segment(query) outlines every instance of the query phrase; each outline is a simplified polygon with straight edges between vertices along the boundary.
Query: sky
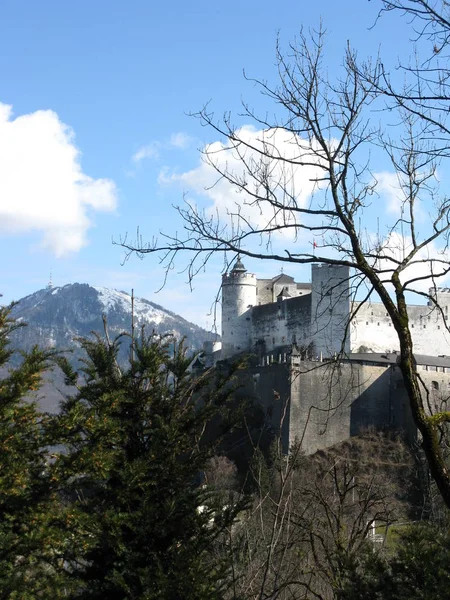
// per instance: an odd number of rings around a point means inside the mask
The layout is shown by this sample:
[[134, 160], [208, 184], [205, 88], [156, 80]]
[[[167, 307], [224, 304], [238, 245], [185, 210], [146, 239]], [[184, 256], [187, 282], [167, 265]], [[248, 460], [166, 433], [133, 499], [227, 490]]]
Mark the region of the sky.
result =
[[[327, 64], [331, 72], [339, 67], [348, 40], [363, 57], [380, 53], [394, 62], [398, 54], [408, 52], [410, 32], [403, 21], [392, 15], [374, 25], [380, 5], [377, 0], [320, 1], [316, 2], [251, 0], [224, 3], [136, 0], [106, 0], [63, 2], [56, 0], [4, 0], [0, 4], [0, 248], [2, 259], [0, 290], [6, 303], [47, 286], [51, 274], [53, 286], [80, 282], [134, 292], [210, 329], [214, 317], [209, 313], [219, 289], [221, 262], [216, 260], [189, 285], [184, 270], [188, 259], [180, 257], [166, 279], [160, 256], [148, 255], [142, 260], [134, 256], [124, 262], [124, 249], [112, 243], [126, 236], [134, 240], [138, 226], [143, 240], [150, 240], [162, 231], [170, 235], [183, 227], [173, 205], [183, 204], [183, 195], [213, 203], [222, 201], [203, 192], [211, 179], [202, 165], [199, 151], [207, 144], [220, 143], [217, 135], [191, 116], [208, 102], [218, 116], [227, 111], [239, 114], [242, 98], [257, 108], [266, 106], [258, 90], [242, 74], [275, 81], [275, 47], [277, 35], [284, 44], [294, 39], [301, 29], [317, 28], [321, 21], [327, 32]], [[245, 266], [262, 276], [277, 275], [280, 267], [249, 260]], [[308, 268], [284, 269], [298, 280], [309, 280]], [[389, 197], [389, 177], [385, 183]]]

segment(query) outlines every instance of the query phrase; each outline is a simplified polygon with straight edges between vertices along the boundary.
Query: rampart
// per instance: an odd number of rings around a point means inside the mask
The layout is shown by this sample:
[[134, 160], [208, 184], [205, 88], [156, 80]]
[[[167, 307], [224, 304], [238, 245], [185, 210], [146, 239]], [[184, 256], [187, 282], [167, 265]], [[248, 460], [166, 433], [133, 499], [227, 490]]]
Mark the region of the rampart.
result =
[[[273, 433], [281, 436], [284, 453], [288, 452], [293, 443], [299, 443], [305, 453], [309, 454], [341, 442], [370, 428], [397, 431], [411, 441], [415, 440], [417, 434], [400, 370], [396, 363], [399, 356], [374, 354], [359, 355], [348, 361], [325, 362], [306, 360], [280, 352], [272, 353], [262, 357], [259, 365], [251, 367], [241, 374], [247, 395], [256, 398], [265, 415], [266, 425]], [[418, 367], [424, 386], [423, 390], [424, 396], [428, 393], [433, 410], [438, 409], [450, 393], [450, 358], [437, 358], [420, 355]]]

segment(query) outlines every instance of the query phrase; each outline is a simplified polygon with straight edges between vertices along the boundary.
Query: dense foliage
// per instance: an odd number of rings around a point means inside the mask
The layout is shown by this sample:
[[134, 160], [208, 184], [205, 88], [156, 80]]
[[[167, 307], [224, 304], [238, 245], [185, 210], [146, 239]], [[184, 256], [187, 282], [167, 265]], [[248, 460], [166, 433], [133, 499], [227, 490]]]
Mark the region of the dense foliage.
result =
[[393, 548], [387, 552], [374, 552], [373, 548], [368, 547], [359, 557], [348, 574], [348, 579], [338, 597], [343, 600], [441, 600], [448, 598], [450, 586], [450, 536], [447, 530], [440, 529], [432, 524], [422, 523], [406, 528], [398, 534], [399, 536]]
[[[79, 373], [60, 355], [35, 348], [12, 367], [8, 338], [16, 326], [6, 307], [0, 311], [0, 448], [0, 599], [147, 600], [269, 600], [357, 600], [439, 599], [448, 597], [450, 546], [445, 520], [406, 528], [397, 525], [419, 517], [414, 501], [417, 496], [417, 460], [400, 439], [373, 432], [309, 457], [295, 446], [287, 457], [275, 438], [271, 451], [265, 454], [253, 440], [254, 456], [245, 472], [238, 472], [235, 465], [220, 453], [222, 438], [240, 418], [232, 401], [236, 383], [216, 371], [194, 376], [181, 344], [174, 354], [164, 339], [144, 335], [136, 342], [128, 364], [122, 367], [117, 360], [121, 337], [110, 341], [108, 335], [79, 340], [86, 355]], [[62, 368], [70, 391], [56, 416], [41, 414], [35, 402], [44, 371], [57, 364]], [[241, 486], [252, 492], [244, 503]], [[373, 520], [377, 523], [377, 536], [371, 538]]]
[[230, 390], [216, 380], [213, 387], [208, 374], [199, 379], [191, 376], [189, 369], [190, 361], [180, 344], [173, 356], [168, 350], [168, 344], [156, 337], [144, 335], [134, 346], [133, 357], [125, 370], [120, 367], [117, 358], [120, 341], [99, 338], [80, 341], [86, 353], [81, 383], [67, 362], [63, 365], [69, 383], [78, 385], [78, 393], [66, 400], [53, 426], [56, 440], [65, 447], [65, 452], [58, 455], [52, 471], [60, 486], [65, 501], [59, 517], [59, 525], [65, 532], [65, 544], [61, 551], [67, 574], [73, 581], [72, 596], [85, 599], [160, 598], [218, 598], [226, 574], [222, 565], [212, 559], [213, 546], [225, 527], [233, 522], [236, 506], [220, 506], [219, 497], [200, 485], [203, 472], [214, 450], [215, 443], [204, 441], [210, 424], [220, 412], [222, 427], [227, 428], [227, 404]]
[[[191, 361], [180, 344], [174, 353], [168, 349], [170, 340], [144, 335], [134, 343], [132, 359], [123, 369], [117, 361], [121, 338], [110, 341], [108, 336], [80, 341], [86, 357], [78, 374], [66, 359], [35, 349], [24, 357], [21, 365], [4, 374], [1, 381], [1, 405], [0, 442], [2, 449], [0, 487], [0, 598], [161, 598], [220, 598], [227, 573], [225, 562], [214, 551], [225, 528], [233, 523], [239, 504], [223, 503], [223, 496], [203, 485], [204, 472], [223, 433], [232, 427], [229, 399], [233, 387], [229, 380], [212, 379], [208, 372], [199, 378], [191, 375], [189, 368]], [[43, 372], [51, 361], [59, 363], [73, 392], [64, 401], [59, 415], [52, 417], [40, 414], [35, 403], [24, 398], [39, 387]], [[15, 325], [4, 308], [1, 313], [1, 357], [3, 365], [9, 360], [8, 337]]]
[[[10, 308], [0, 306], [0, 455], [1, 459], [0, 472], [0, 598], [28, 599], [39, 597], [49, 597], [47, 592], [57, 581], [46, 566], [51, 558], [49, 518], [56, 499], [46, 464], [46, 416], [39, 411], [35, 399], [45, 370], [49, 367], [53, 353], [34, 348], [28, 353], [23, 353], [16, 368], [7, 367], [14, 354], [9, 345], [9, 337], [19, 325], [10, 318]], [[35, 577], [37, 570], [41, 574]]]

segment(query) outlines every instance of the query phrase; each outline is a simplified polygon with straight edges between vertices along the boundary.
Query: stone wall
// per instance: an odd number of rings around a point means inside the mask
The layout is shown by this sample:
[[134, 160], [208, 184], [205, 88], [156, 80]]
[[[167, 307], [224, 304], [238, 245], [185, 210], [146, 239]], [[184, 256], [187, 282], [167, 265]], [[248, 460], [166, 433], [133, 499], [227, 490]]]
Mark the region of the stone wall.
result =
[[[353, 303], [353, 313], [357, 307], [356, 317], [352, 320], [351, 329], [351, 352], [390, 352], [399, 350], [399, 343], [395, 329], [385, 308], [381, 303], [368, 303], [362, 305], [358, 303]], [[428, 305], [418, 306], [413, 305], [408, 307], [409, 318], [415, 353], [438, 356], [443, 355], [450, 355], [450, 334], [445, 326], [447, 322], [441, 311]], [[448, 295], [441, 300], [443, 311], [447, 310]]]
[[311, 340], [310, 323], [311, 317], [309, 296], [298, 296], [300, 297], [282, 300], [269, 304], [254, 307], [251, 311], [252, 325], [251, 325], [253, 348], [250, 349], [261, 355], [271, 351], [279, 347], [294, 344], [307, 346]]
[[346, 333], [350, 312], [350, 297], [349, 268], [344, 266], [319, 264], [320, 265], [312, 265], [311, 319], [311, 340], [314, 344], [317, 354], [329, 357], [344, 350], [346, 352], [350, 352], [350, 340]]
[[[282, 424], [281, 430], [283, 446], [286, 452], [294, 442], [300, 443], [304, 451], [310, 454], [346, 440], [368, 428], [400, 430], [410, 439], [415, 438], [415, 429], [399, 369], [394, 366], [380, 366], [349, 363], [334, 364], [309, 361], [300, 361], [291, 368], [289, 364], [277, 364], [251, 369], [255, 384], [255, 392], [275, 431]], [[441, 374], [446, 386], [450, 380], [450, 374]]]
[[[265, 430], [281, 437], [283, 450], [286, 454], [293, 443], [300, 443], [304, 453], [310, 454], [342, 442], [371, 428], [401, 432], [410, 441], [416, 440], [417, 435], [400, 369], [394, 364], [378, 364], [367, 361], [332, 363], [302, 360], [282, 354], [279, 360], [252, 367], [240, 372], [242, 386], [239, 392], [241, 396], [254, 398], [258, 403], [265, 417]], [[429, 412], [445, 410], [450, 402], [450, 363], [448, 367], [419, 365], [420, 375], [426, 387], [423, 391], [425, 402]]]

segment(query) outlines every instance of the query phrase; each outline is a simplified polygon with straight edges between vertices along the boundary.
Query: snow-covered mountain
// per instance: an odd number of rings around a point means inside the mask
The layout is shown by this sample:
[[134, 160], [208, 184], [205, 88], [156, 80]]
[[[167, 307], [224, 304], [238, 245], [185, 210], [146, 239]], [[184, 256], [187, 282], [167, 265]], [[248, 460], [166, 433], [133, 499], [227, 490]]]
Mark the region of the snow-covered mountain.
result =
[[[13, 311], [14, 318], [25, 322], [28, 326], [17, 330], [12, 341], [16, 348], [27, 350], [36, 344], [46, 347], [54, 347], [60, 349], [73, 349], [76, 358], [78, 345], [73, 339], [89, 336], [93, 330], [102, 334], [104, 329], [102, 315], [106, 316], [109, 334], [111, 338], [120, 333], [131, 331], [131, 297], [128, 293], [101, 287], [95, 287], [85, 284], [74, 283], [59, 287], [43, 289], [19, 300]], [[200, 327], [165, 309], [161, 306], [142, 298], [134, 298], [134, 324], [138, 332], [143, 324], [147, 333], [154, 331], [159, 334], [173, 334], [178, 340], [186, 336], [187, 346], [193, 350], [201, 349], [203, 341], [213, 339], [213, 335]]]

